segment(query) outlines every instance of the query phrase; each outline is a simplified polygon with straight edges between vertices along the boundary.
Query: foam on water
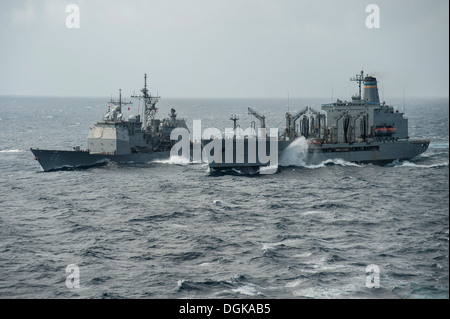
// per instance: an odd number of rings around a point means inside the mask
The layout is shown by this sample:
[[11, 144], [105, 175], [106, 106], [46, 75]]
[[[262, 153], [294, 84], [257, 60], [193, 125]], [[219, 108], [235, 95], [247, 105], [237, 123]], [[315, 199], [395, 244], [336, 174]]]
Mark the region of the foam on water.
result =
[[291, 282], [289, 282], [284, 286], [290, 288], [296, 287], [300, 285], [305, 281], [303, 280], [297, 279], [299, 280], [295, 280]]
[[442, 149], [449, 149], [449, 143], [430, 143], [429, 148]]
[[154, 163], [167, 164], [182, 165], [188, 165], [191, 163], [189, 159], [185, 157], [181, 156], [172, 156], [168, 159], [162, 160], [155, 160], [151, 162]]
[[253, 284], [246, 284], [248, 285], [241, 286], [235, 289], [232, 289], [232, 291], [237, 293], [249, 296], [254, 296], [263, 294], [257, 289], [257, 287]]
[[306, 163], [306, 160], [308, 152], [308, 142], [305, 137], [301, 136], [289, 145], [283, 152], [280, 157], [279, 162], [280, 166], [295, 166], [308, 168], [313, 169], [326, 167], [327, 165], [334, 164], [344, 166], [349, 166], [362, 167], [362, 165], [346, 161], [342, 159], [338, 158], [333, 159], [329, 159], [317, 164], [310, 164]]
[[18, 153], [23, 152], [23, 150], [15, 149], [10, 149], [8, 150], [0, 150], [0, 153]]
[[395, 167], [404, 167], [423, 168], [431, 168], [444, 167], [449, 165], [449, 162], [436, 163], [428, 165], [418, 164], [412, 162], [406, 161], [402, 162], [393, 162], [391, 165]]
[[301, 136], [292, 142], [283, 152], [280, 157], [279, 162], [280, 166], [307, 166], [305, 161], [306, 159], [308, 147], [308, 143], [305, 137]]

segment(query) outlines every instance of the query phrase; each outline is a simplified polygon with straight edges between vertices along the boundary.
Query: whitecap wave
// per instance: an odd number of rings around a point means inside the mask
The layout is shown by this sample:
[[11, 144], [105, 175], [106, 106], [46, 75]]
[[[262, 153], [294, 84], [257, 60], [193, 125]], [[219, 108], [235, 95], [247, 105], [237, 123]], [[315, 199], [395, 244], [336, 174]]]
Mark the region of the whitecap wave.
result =
[[312, 211], [308, 211], [301, 213], [301, 214], [305, 216], [308, 215], [326, 214], [329, 212], [317, 210], [310, 210]]
[[296, 280], [295, 280], [291, 282], [286, 283], [285, 287], [290, 288], [296, 287], [303, 283], [304, 281], [305, 280], [298, 279]]
[[313, 164], [307, 165], [304, 167], [311, 168], [316, 168], [325, 167], [328, 165], [333, 165], [331, 164], [337, 165], [344, 166], [363, 167], [364, 165], [351, 162], [344, 160], [340, 158], [336, 158], [332, 159], [329, 159], [322, 162], [318, 164]]
[[233, 292], [245, 295], [251, 296], [260, 295], [262, 294], [257, 288], [254, 284], [248, 284], [243, 286], [242, 286], [235, 289], [232, 289]]
[[278, 169], [278, 165], [268, 165], [270, 166], [265, 166], [260, 168], [259, 171], [260, 174], [272, 174], [276, 173]]
[[170, 159], [160, 160], [155, 160], [151, 162], [154, 163], [167, 164], [184, 165], [188, 165], [191, 163], [189, 159], [185, 157], [181, 156], [171, 156]]
[[449, 143], [430, 143], [429, 148], [440, 149], [448, 149], [449, 147]]
[[23, 150], [15, 149], [11, 149], [9, 150], [0, 150], [0, 153], [18, 153], [23, 152]]
[[424, 168], [432, 168], [449, 166], [449, 162], [438, 163], [426, 165], [422, 164], [418, 164], [407, 161], [403, 161], [405, 162], [399, 162], [393, 163], [393, 166], [396, 167], [405, 167]]

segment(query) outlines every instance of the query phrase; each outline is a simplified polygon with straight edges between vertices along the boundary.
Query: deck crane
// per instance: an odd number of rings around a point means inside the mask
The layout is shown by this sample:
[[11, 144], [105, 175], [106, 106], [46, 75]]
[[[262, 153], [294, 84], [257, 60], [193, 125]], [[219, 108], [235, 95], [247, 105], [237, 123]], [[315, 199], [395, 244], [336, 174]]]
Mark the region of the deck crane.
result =
[[310, 113], [314, 114], [312, 119], [313, 119], [311, 127], [311, 135], [315, 135], [319, 138], [323, 138], [321, 137], [325, 136], [325, 132], [322, 132], [323, 129], [326, 129], [326, 115], [314, 110], [311, 108], [309, 108]]
[[291, 113], [287, 112], [285, 116], [286, 118], [286, 136], [290, 139], [295, 138], [296, 136], [295, 125], [295, 121], [297, 120], [308, 111], [309, 107], [305, 107], [305, 109], [293, 115]]
[[252, 108], [248, 107], [248, 114], [250, 114], [254, 116], [260, 121], [261, 131], [260, 137], [264, 137], [266, 136], [265, 131], [266, 126], [265, 123], [265, 116], [260, 114], [254, 110]]
[[249, 106], [248, 110], [248, 114], [254, 115], [260, 122], [261, 128], [265, 128], [265, 116], [263, 115], [261, 115], [257, 112], [251, 108]]

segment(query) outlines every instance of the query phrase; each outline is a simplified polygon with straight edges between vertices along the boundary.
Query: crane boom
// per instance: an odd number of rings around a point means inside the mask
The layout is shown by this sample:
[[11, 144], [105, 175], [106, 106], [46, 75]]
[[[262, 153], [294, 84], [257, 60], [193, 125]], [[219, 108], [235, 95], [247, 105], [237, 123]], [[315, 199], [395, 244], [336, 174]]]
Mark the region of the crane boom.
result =
[[261, 126], [261, 128], [265, 128], [265, 116], [263, 115], [261, 115], [257, 112], [251, 108], [249, 106], [248, 110], [248, 114], [254, 115], [260, 122]]
[[292, 123], [293, 123], [304, 114], [308, 111], [309, 107], [307, 105], [304, 110], [300, 111], [296, 114], [291, 117], [291, 119]]

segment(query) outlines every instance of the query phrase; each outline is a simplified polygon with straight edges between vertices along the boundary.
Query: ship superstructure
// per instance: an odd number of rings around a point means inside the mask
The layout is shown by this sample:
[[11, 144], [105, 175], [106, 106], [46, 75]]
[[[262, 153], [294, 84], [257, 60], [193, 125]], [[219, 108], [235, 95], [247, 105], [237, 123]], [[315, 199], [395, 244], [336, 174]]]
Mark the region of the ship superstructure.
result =
[[[362, 163], [378, 163], [383, 164], [398, 160], [408, 160], [417, 156], [426, 151], [430, 141], [423, 139], [410, 139], [408, 135], [408, 119], [400, 112], [384, 102], [380, 103], [376, 78], [362, 72], [349, 80], [358, 82], [359, 92], [352, 96], [351, 101], [342, 101], [338, 99], [334, 103], [322, 104], [321, 111], [314, 110], [310, 107], [305, 107], [296, 113], [285, 113], [286, 125], [283, 133], [279, 135], [276, 147], [280, 160], [289, 149], [299, 146], [292, 142], [302, 137], [307, 140], [307, 147], [302, 150], [300, 162], [304, 164], [318, 164], [330, 159], [342, 159], [346, 161]], [[208, 154], [208, 162], [211, 169], [218, 170], [231, 168], [258, 167], [273, 165], [260, 160], [251, 154], [247, 145], [252, 145], [248, 136], [240, 139], [235, 136], [233, 143], [227, 142], [225, 138], [222, 143], [222, 156], [218, 156], [216, 149]], [[274, 150], [274, 144], [270, 145], [270, 139], [266, 134], [262, 136], [255, 136], [255, 145], [263, 145], [266, 151]], [[262, 127], [264, 116], [249, 108], [249, 114], [255, 115], [260, 121]], [[236, 145], [245, 145], [243, 156], [236, 156]], [[201, 143], [205, 146], [212, 140], [205, 140]]]
[[44, 171], [55, 170], [67, 168], [88, 167], [112, 161], [120, 163], [129, 162], [147, 162], [158, 159], [170, 157], [170, 150], [175, 141], [169, 139], [172, 130], [179, 127], [187, 129], [186, 120], [177, 118], [175, 109], [171, 109], [168, 118], [159, 119], [155, 116], [158, 111], [156, 103], [160, 100], [160, 96], [152, 96], [147, 87], [147, 74], [144, 78], [144, 87], [139, 95], [131, 96], [143, 102], [143, 113], [136, 115], [130, 115], [125, 120], [122, 111], [122, 107], [132, 102], [122, 101], [122, 93], [119, 89], [119, 100], [109, 100], [109, 110], [103, 117], [103, 119], [90, 128], [87, 140], [87, 149], [81, 150], [79, 146], [74, 147], [72, 151], [31, 149]]

